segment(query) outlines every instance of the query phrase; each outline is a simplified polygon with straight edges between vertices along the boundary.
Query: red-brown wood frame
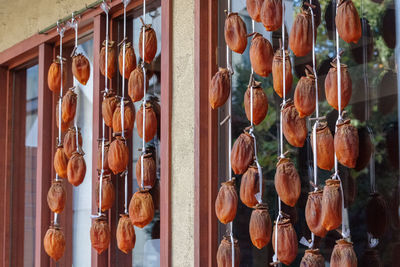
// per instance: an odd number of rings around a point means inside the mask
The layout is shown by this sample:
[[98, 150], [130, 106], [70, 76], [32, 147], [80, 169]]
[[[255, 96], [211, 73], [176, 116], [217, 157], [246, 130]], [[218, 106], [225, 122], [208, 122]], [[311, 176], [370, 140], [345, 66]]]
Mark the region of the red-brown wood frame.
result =
[[218, 21], [218, 1], [196, 1], [195, 4], [195, 155], [195, 216], [194, 220], [195, 264], [196, 267], [207, 266], [216, 266], [216, 254], [218, 243], [218, 225], [214, 210], [215, 200], [218, 188], [218, 167], [216, 163], [218, 162], [218, 115], [217, 111], [212, 110], [208, 101], [208, 93], [209, 83], [213, 75], [217, 69], [217, 57], [216, 52], [218, 40], [218, 33], [217, 29]]
[[[38, 110], [38, 142], [37, 159], [36, 212], [35, 267], [55, 266], [54, 262], [48, 257], [43, 248], [42, 240], [52, 220], [52, 214], [48, 208], [46, 199], [51, 179], [55, 174], [51, 162], [56, 148], [55, 144], [56, 128], [53, 112], [58, 97], [53, 95], [47, 85], [47, 70], [55, 55], [59, 42], [56, 28], [44, 34], [37, 34], [11, 47], [0, 53], [0, 89], [5, 97], [0, 99], [0, 145], [5, 148], [5, 152], [0, 154], [0, 172], [4, 178], [0, 183], [0, 191], [2, 195], [0, 206], [4, 212], [4, 217], [0, 222], [0, 266], [10, 266], [11, 246], [10, 220], [12, 213], [10, 206], [12, 188], [11, 177], [13, 127], [12, 123], [13, 93], [13, 72], [31, 60], [37, 60], [39, 65]], [[160, 256], [161, 266], [170, 266], [170, 238], [170, 163], [171, 157], [170, 153], [171, 141], [170, 133], [172, 97], [172, 51], [171, 47], [172, 35], [172, 0], [161, 0], [162, 15], [161, 92], [161, 173], [160, 185], [161, 249]], [[100, 105], [102, 99], [100, 91], [104, 89], [104, 77], [100, 75], [99, 66], [99, 54], [101, 43], [105, 38], [105, 18], [102, 10], [98, 7], [89, 10], [80, 16], [79, 34], [83, 36], [91, 33], [93, 37], [93, 80], [93, 113], [92, 168], [91, 172], [93, 187], [97, 182], [97, 139], [101, 129]], [[66, 209], [61, 215], [61, 225], [65, 227], [67, 247], [64, 257], [60, 261], [61, 266], [72, 266], [72, 196], [72, 188], [67, 191], [69, 198]], [[120, 261], [121, 256], [116, 254], [114, 249], [109, 249], [107, 253], [99, 255], [92, 249], [92, 266], [112, 266], [117, 256], [119, 266], [131, 266], [131, 253]], [[121, 1], [113, 1], [109, 3], [111, 8], [110, 15], [111, 19], [116, 18], [122, 14], [123, 6]], [[128, 12], [142, 5], [142, 0], [131, 2], [127, 8]], [[63, 42], [67, 43], [73, 40], [74, 34], [70, 29], [65, 35]], [[110, 221], [113, 235], [117, 225]], [[93, 201], [93, 213], [97, 208], [94, 196]], [[71, 47], [66, 47], [64, 53], [70, 52]], [[111, 20], [110, 29], [116, 28]], [[73, 83], [70, 76], [68, 85]], [[17, 213], [23, 215], [23, 209]]]

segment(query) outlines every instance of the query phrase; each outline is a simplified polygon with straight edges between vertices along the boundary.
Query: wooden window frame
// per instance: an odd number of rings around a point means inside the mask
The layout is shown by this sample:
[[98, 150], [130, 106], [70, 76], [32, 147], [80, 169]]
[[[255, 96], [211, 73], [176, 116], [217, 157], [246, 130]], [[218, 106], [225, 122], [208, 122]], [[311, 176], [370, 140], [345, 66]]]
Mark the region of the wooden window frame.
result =
[[[42, 242], [45, 233], [49, 227], [52, 215], [47, 204], [47, 193], [52, 179], [55, 175], [51, 162], [56, 148], [55, 139], [57, 135], [54, 115], [48, 110], [54, 110], [58, 97], [52, 94], [47, 85], [47, 71], [56, 53], [56, 49], [59, 44], [58, 35], [55, 28], [44, 34], [37, 34], [11, 47], [0, 53], [0, 89], [4, 96], [0, 100], [0, 147], [5, 148], [5, 153], [0, 153], [0, 172], [4, 178], [0, 182], [0, 190], [2, 197], [0, 201], [0, 207], [4, 212], [4, 218], [0, 222], [0, 266], [10, 266], [11, 249], [10, 245], [11, 237], [9, 231], [11, 222], [10, 215], [10, 179], [10, 170], [12, 146], [10, 140], [12, 136], [12, 105], [13, 89], [12, 78], [14, 70], [35, 59], [39, 65], [38, 110], [38, 137], [37, 160], [35, 255], [35, 267], [57, 266], [45, 253]], [[161, 0], [162, 17], [161, 56], [161, 136], [160, 155], [162, 159], [161, 163], [160, 192], [160, 266], [171, 266], [171, 248], [170, 185], [171, 139], [172, 77], [172, 0]], [[98, 154], [98, 147], [97, 138], [101, 130], [101, 102], [102, 96], [99, 88], [104, 88], [104, 79], [99, 70], [99, 56], [102, 42], [105, 38], [105, 15], [99, 6], [81, 14], [79, 31], [80, 35], [93, 34], [93, 115], [92, 162], [97, 162]], [[61, 216], [60, 221], [65, 233], [67, 246], [65, 254], [59, 263], [63, 266], [72, 266], [72, 198], [70, 197], [65, 209]], [[111, 266], [117, 261], [120, 266], [132, 266], [132, 254], [124, 255], [117, 253], [118, 249], [109, 249], [100, 256], [93, 248], [91, 254], [92, 262], [91, 266]], [[110, 24], [111, 36], [115, 36], [116, 23], [113, 21], [123, 13], [123, 6], [121, 1], [111, 1], [110, 6]], [[143, 0], [134, 0], [127, 7], [127, 12], [142, 6]], [[97, 178], [96, 163], [91, 170], [92, 182], [92, 189], [95, 189]], [[114, 235], [117, 221], [109, 211], [110, 227]], [[65, 33], [64, 43], [71, 42], [74, 38], [74, 32], [70, 30]], [[97, 211], [96, 199], [92, 193], [92, 212]], [[67, 186], [67, 194], [72, 197], [72, 188]], [[116, 246], [114, 238], [109, 247]], [[71, 76], [69, 83], [73, 84]], [[68, 53], [68, 47], [64, 53]]]
[[214, 211], [215, 201], [218, 191], [218, 111], [211, 108], [208, 99], [208, 90], [212, 76], [218, 69], [218, 58], [217, 54], [218, 42], [218, 1], [195, 1], [195, 132], [194, 136], [195, 150], [195, 203], [194, 226], [194, 235], [195, 267], [210, 266], [216, 266], [216, 256], [218, 245], [218, 222]]

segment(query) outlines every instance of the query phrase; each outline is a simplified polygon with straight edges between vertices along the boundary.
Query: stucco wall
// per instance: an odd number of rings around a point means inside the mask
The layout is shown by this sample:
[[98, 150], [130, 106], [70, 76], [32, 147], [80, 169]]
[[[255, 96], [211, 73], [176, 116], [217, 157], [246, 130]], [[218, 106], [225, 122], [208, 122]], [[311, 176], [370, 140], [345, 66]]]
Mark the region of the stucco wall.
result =
[[62, 18], [75, 11], [85, 7], [85, 4], [89, 4], [94, 2], [94, 0], [36, 0], [32, 1], [22, 0], [15, 0], [11, 1], [5, 0], [0, 0], [0, 52], [7, 48], [33, 35], [39, 31], [52, 24], [59, 19]]
[[174, 0], [173, 5], [173, 95], [172, 120], [172, 164], [171, 168], [172, 188], [171, 196], [172, 200], [172, 260], [173, 266], [185, 267], [194, 266], [194, 243], [193, 239], [194, 233], [194, 0]]

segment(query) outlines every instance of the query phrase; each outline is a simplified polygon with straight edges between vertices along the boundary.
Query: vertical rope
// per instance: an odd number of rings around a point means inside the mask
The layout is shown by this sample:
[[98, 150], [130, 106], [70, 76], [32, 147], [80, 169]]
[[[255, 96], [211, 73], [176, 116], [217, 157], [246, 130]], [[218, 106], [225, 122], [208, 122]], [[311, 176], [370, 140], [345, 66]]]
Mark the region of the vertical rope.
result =
[[[105, 0], [103, 0], [103, 2], [101, 5], [102, 10], [105, 12], [106, 16], [106, 24], [105, 57], [105, 70], [104, 68], [105, 74], [105, 89], [103, 95], [103, 102], [108, 92], [108, 66], [109, 32], [109, 9], [110, 9]], [[99, 190], [98, 194], [99, 194], [98, 198], [99, 200], [98, 215], [100, 218], [102, 211], [101, 209], [102, 205], [102, 182], [104, 174], [104, 169], [105, 135], [105, 122], [103, 117], [102, 122], [102, 127], [101, 148], [102, 157], [101, 160], [101, 168], [99, 180]]]
[[[124, 118], [124, 113], [125, 85], [125, 68], [126, 38], [127, 40], [126, 33], [126, 8], [130, 1], [131, 0], [122, 0], [124, 7], [123, 29], [123, 50], [122, 83], [122, 87], [121, 108], [121, 123], [122, 137], [125, 143], [125, 139]], [[128, 212], [128, 180], [128, 169], [126, 169], [121, 176], [124, 175], [124, 213], [127, 214]]]
[[146, 23], [145, 25], [146, 19], [146, 0], [144, 0], [143, 3], [143, 15], [142, 46], [142, 54], [143, 56], [142, 61], [142, 65], [144, 81], [143, 87], [144, 89], [144, 93], [142, 107], [143, 114], [142, 129], [142, 146], [141, 165], [141, 188], [145, 187], [144, 186], [144, 156], [146, 152], [145, 130], [146, 120], [146, 98], [147, 84], [146, 79], [147, 79], [146, 75], [145, 60], [144, 62], [145, 56], [145, 39]]
[[[228, 173], [230, 182], [232, 179], [231, 152], [232, 138], [232, 77], [233, 71], [231, 63], [232, 58], [231, 57], [232, 55], [228, 45], [226, 45], [226, 62], [227, 68], [229, 72], [230, 86], [231, 89], [230, 94], [228, 101], [228, 118], [229, 116], [228, 123], [228, 147], [229, 147], [228, 151], [228, 155], [229, 161], [228, 159], [229, 169]], [[232, 258], [231, 257], [232, 267], [236, 266], [235, 265], [235, 251], [234, 247], [233, 226], [233, 222], [229, 222], [229, 228], [231, 244]], [[231, 12], [232, 7], [231, 0], [227, 0], [227, 6], [228, 14], [232, 13]]]
[[[340, 42], [339, 35], [337, 29], [336, 30], [336, 53], [337, 75], [337, 81], [338, 109], [338, 118], [336, 122], [335, 133], [337, 132], [337, 126], [340, 121], [342, 121], [342, 114], [341, 109], [342, 111], [341, 100], [341, 73], [340, 50]], [[334, 163], [335, 167], [335, 171], [334, 178], [338, 179], [340, 182], [340, 187], [342, 198], [342, 230], [341, 228], [343, 238], [348, 239], [350, 238], [350, 229], [348, 228], [347, 217], [347, 211], [344, 206], [344, 201], [343, 186], [342, 181], [339, 175], [338, 168], [338, 162], [337, 157], [335, 152]], [[338, 1], [336, 7], [336, 14], [340, 3], [340, 1]]]
[[[62, 125], [62, 117], [61, 108], [62, 104], [63, 88], [63, 67], [62, 42], [64, 34], [65, 28], [61, 26], [59, 22], [57, 22], [57, 32], [59, 33], [60, 39], [59, 57], [60, 63], [60, 91], [58, 107], [58, 120], [59, 118], [58, 125], [58, 132], [57, 145], [61, 147], [62, 141], [62, 133], [61, 129]], [[58, 214], [54, 212], [54, 225], [58, 225]], [[57, 173], [56, 176], [55, 180], [59, 182], [59, 177]]]
[[[285, 158], [283, 150], [283, 138], [282, 115], [283, 109], [286, 103], [286, 61], [285, 38], [285, 4], [284, 0], [282, 0], [282, 26], [281, 30], [282, 42], [282, 58], [283, 64], [282, 66], [283, 70], [282, 74], [283, 86], [283, 97], [282, 104], [280, 112], [280, 118], [279, 145], [278, 150], [279, 158]], [[282, 217], [281, 204], [281, 200], [278, 194], [278, 215], [275, 224], [275, 252], [273, 258], [274, 263], [278, 263], [278, 226], [279, 222]]]
[[[313, 136], [312, 140], [313, 144], [313, 177], [315, 187], [314, 190], [315, 193], [318, 189], [318, 172], [317, 165], [318, 161], [317, 154], [317, 144], [316, 139], [317, 129], [319, 122], [319, 108], [318, 97], [319, 99], [318, 93], [319, 95], [318, 86], [318, 78], [316, 68], [316, 64], [315, 43], [316, 39], [315, 32], [315, 20], [313, 8], [309, 5], [309, 9], [311, 13], [312, 31], [312, 53], [313, 73], [315, 80], [314, 79], [316, 93], [315, 94], [315, 114], [316, 120], [313, 129]], [[311, 240], [310, 249], [314, 244], [315, 236], [313, 232], [311, 234]], [[310, 0], [310, 5], [312, 5], [312, 0]]]

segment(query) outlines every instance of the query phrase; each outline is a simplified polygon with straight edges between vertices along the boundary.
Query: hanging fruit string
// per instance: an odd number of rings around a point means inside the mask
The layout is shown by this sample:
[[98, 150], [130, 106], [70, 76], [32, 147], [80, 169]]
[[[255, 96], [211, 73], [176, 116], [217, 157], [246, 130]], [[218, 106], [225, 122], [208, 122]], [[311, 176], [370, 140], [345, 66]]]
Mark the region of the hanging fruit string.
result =
[[[254, 134], [253, 110], [253, 98], [254, 94], [253, 90], [254, 86], [254, 70], [252, 66], [251, 67], [251, 73], [249, 81], [250, 91], [250, 117], [251, 125], [249, 130], [249, 134], [253, 137], [254, 143], [254, 152], [255, 162], [258, 170], [259, 180], [259, 192], [255, 194], [255, 197], [260, 205], [262, 202], [262, 188], [263, 186], [262, 181], [263, 183], [262, 176], [262, 169], [258, 161], [257, 153], [257, 149], [256, 138]], [[255, 22], [252, 18], [252, 35], [254, 35], [255, 31]]]
[[[122, 0], [124, 7], [124, 16], [123, 35], [124, 37], [122, 42], [123, 46], [123, 54], [122, 75], [122, 87], [121, 108], [121, 128], [122, 134], [121, 132], [122, 138], [125, 142], [126, 141], [124, 131], [125, 133], [124, 122], [124, 110], [125, 88], [125, 62], [126, 42], [127, 38], [126, 33], [126, 8], [127, 6], [130, 2], [130, 0]], [[124, 199], [124, 213], [128, 215], [128, 166], [127, 169], [120, 176], [124, 175], [124, 194], [125, 192]]]
[[[319, 119], [318, 90], [318, 78], [316, 70], [316, 66], [315, 43], [315, 37], [316, 39], [315, 32], [315, 21], [313, 9], [312, 4], [312, 0], [310, 0], [310, 4], [309, 9], [311, 13], [312, 31], [312, 59], [313, 67], [312, 67], [315, 80], [314, 79], [316, 93], [315, 94], [315, 118], [316, 120], [312, 130], [313, 132], [312, 136], [313, 148], [313, 169], [314, 191], [315, 193], [318, 189], [318, 185], [317, 158], [317, 152], [316, 131], [319, 123]], [[308, 248], [312, 248], [314, 244], [315, 236], [313, 232], [311, 232], [311, 242]]]
[[[57, 146], [61, 146], [62, 144], [62, 111], [61, 111], [63, 91], [63, 67], [62, 46], [62, 42], [64, 34], [65, 28], [65, 27], [60, 24], [58, 20], [57, 22], [57, 31], [60, 37], [60, 41], [59, 56], [58, 56], [60, 63], [60, 91], [58, 107], [58, 131]], [[58, 214], [54, 212], [54, 225], [58, 225]], [[57, 173], [56, 176], [55, 180], [59, 182], [59, 177]]]
[[[71, 57], [73, 57], [77, 55], [78, 41], [78, 23], [76, 19], [75, 20], [74, 12], [73, 12], [71, 17], [72, 17], [70, 22], [69, 23], [69, 27], [73, 28], [75, 33], [75, 43], [74, 48], [71, 54]], [[81, 151], [79, 143], [79, 137], [78, 133], [79, 131], [77, 123], [78, 117], [79, 106], [78, 103], [79, 97], [77, 97], [77, 101], [76, 110], [74, 118], [74, 125], [76, 133], [75, 138], [76, 136], [76, 151], [77, 153], [81, 153]], [[79, 88], [78, 86], [74, 86], [69, 90], [76, 90], [75, 94], [76, 92], [77, 96], [79, 92]]]
[[[282, 115], [283, 109], [286, 103], [286, 61], [285, 38], [285, 4], [282, 0], [282, 27], [281, 29], [282, 33], [281, 43], [282, 55], [282, 59], [283, 63], [282, 67], [283, 75], [282, 73], [283, 97], [280, 113], [280, 118], [279, 145], [278, 150], [279, 158], [285, 158], [285, 153], [282, 151], [284, 150], [283, 143], [283, 133], [282, 120], [283, 122]], [[273, 256], [273, 261], [272, 265], [276, 265], [279, 263], [278, 258], [278, 223], [282, 217], [281, 202], [280, 196], [278, 194], [278, 215], [276, 219], [275, 226], [275, 252]]]
[[[233, 73], [232, 62], [232, 53], [228, 45], [226, 45], [226, 62], [227, 68], [229, 72], [229, 76], [230, 88], [231, 88], [230, 93], [228, 100], [228, 145], [229, 149], [228, 150], [228, 155], [229, 159], [228, 162], [229, 169], [228, 173], [229, 181], [233, 180], [232, 179], [231, 153], [232, 137], [232, 76], [234, 72]], [[229, 233], [231, 244], [231, 256], [232, 267], [236, 266], [235, 265], [235, 252], [233, 232], [233, 222], [232, 220], [229, 224]], [[227, 0], [227, 14], [230, 14], [231, 12], [232, 7], [231, 0]]]
[[[105, 98], [109, 91], [108, 86], [108, 55], [109, 33], [109, 12], [110, 8], [104, 0], [103, 1], [101, 5], [102, 10], [105, 12], [106, 16], [106, 33], [105, 48], [106, 46], [105, 53], [105, 89], [103, 93], [103, 100], [104, 102]], [[98, 200], [99, 198], [98, 212], [98, 216], [99, 218], [102, 214], [102, 182], [104, 174], [105, 146], [105, 122], [103, 117], [102, 120], [102, 136], [100, 142], [101, 140], [101, 167], [99, 181], [99, 190], [98, 195], [99, 193]]]
[[142, 34], [143, 38], [142, 39], [142, 53], [143, 57], [142, 61], [143, 77], [143, 90], [144, 90], [142, 106], [143, 115], [142, 134], [143, 138], [142, 139], [142, 151], [140, 159], [141, 161], [141, 182], [140, 186], [143, 190], [144, 186], [144, 156], [146, 153], [146, 137], [145, 132], [146, 126], [145, 128], [146, 118], [146, 94], [147, 89], [145, 61], [143, 60], [147, 57], [145, 57], [145, 44], [146, 34], [145, 36], [146, 26], [145, 22], [146, 20], [146, 0], [144, 0], [143, 3], [143, 20], [141, 17], [141, 20], [143, 25], [142, 30], [143, 28]]
[[[343, 119], [341, 109], [342, 111], [341, 102], [341, 64], [340, 59], [341, 55], [340, 48], [340, 44], [339, 33], [336, 27], [336, 53], [337, 75], [337, 84], [338, 106], [338, 118], [336, 122], [335, 133], [337, 133], [337, 125], [342, 122]], [[350, 239], [350, 230], [348, 225], [347, 210], [344, 206], [344, 197], [343, 186], [338, 170], [338, 160], [335, 151], [334, 160], [334, 164], [335, 172], [333, 178], [340, 180], [340, 187], [342, 199], [342, 228], [341, 232], [343, 239]], [[339, 6], [339, 1], [336, 6], [336, 13]]]

